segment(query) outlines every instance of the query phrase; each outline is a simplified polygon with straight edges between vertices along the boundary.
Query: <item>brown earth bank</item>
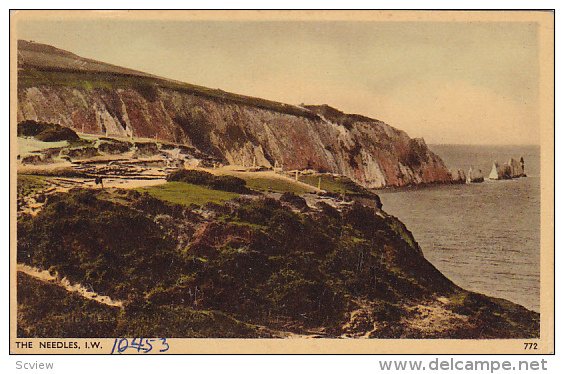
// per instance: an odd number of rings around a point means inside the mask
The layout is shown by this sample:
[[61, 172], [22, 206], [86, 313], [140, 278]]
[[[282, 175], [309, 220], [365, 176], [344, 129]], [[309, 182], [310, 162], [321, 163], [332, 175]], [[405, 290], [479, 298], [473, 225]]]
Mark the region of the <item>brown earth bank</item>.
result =
[[219, 90], [174, 81], [80, 57], [54, 47], [20, 40], [18, 44], [18, 122], [30, 120], [62, 125], [83, 133], [129, 138], [150, 138], [193, 147], [209, 157], [228, 164], [278, 167], [288, 170], [310, 169], [344, 175], [368, 188], [431, 183], [448, 183], [452, 181], [452, 175], [438, 156], [429, 150], [423, 139], [411, 139], [406, 133], [378, 120], [363, 116], [346, 114], [328, 106], [297, 106], [229, 93]]
[[[68, 192], [56, 192], [48, 195], [40, 208], [32, 214], [20, 213], [18, 220], [18, 262], [34, 269], [48, 270], [56, 279], [35, 277], [32, 272], [18, 274], [18, 337], [94, 337], [109, 336], [229, 337], [424, 338], [531, 338], [539, 336], [539, 314], [507, 301], [466, 291], [455, 285], [426, 260], [413, 236], [401, 222], [378, 207], [327, 199], [304, 198], [287, 193], [274, 199], [275, 194], [242, 193], [233, 199], [219, 203], [173, 204], [135, 190], [71, 188]], [[57, 279], [64, 279], [77, 287], [121, 303], [111, 306], [68, 290]]]

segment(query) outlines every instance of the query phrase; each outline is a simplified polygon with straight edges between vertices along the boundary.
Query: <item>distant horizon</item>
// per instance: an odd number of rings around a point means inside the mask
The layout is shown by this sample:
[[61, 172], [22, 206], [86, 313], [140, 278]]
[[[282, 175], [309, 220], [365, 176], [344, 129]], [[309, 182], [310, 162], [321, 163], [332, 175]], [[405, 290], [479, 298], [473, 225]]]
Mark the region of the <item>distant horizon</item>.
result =
[[429, 146], [478, 146], [501, 147], [536, 147], [540, 148], [542, 146], [539, 144], [530, 143], [526, 144], [504, 144], [482, 143], [483, 144], [475, 143], [431, 143], [425, 142]]
[[456, 22], [451, 25], [437, 22], [285, 22], [177, 21], [71, 20], [37, 19], [30, 22], [18, 22], [17, 38], [51, 45], [84, 57], [184, 82], [289, 104], [328, 105], [350, 114], [359, 114], [383, 121], [415, 138], [424, 138], [428, 144], [477, 145], [540, 145], [540, 128], [538, 116], [538, 52], [536, 24], [508, 22], [488, 23]]

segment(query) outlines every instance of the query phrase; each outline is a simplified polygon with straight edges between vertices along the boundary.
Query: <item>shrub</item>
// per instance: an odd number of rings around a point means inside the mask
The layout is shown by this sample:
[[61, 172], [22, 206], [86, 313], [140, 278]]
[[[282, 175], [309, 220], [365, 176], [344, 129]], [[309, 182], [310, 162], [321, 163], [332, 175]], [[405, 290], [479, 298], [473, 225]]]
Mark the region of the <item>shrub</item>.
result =
[[375, 231], [386, 228], [383, 218], [374, 214], [374, 208], [368, 207], [360, 203], [356, 202], [345, 211], [343, 217], [347, 223], [356, 229], [361, 231], [369, 235], [373, 234]]
[[31, 120], [27, 120], [19, 123], [17, 133], [21, 137], [28, 137], [26, 136], [34, 137], [40, 141], [51, 142], [61, 141], [65, 140], [70, 141], [75, 141], [79, 139], [79, 136], [72, 129], [60, 125], [43, 122], [39, 122]]
[[66, 127], [58, 126], [56, 127], [51, 127], [46, 129], [36, 136], [36, 139], [46, 142], [54, 142], [67, 140], [68, 141], [73, 141], [79, 139], [78, 135], [71, 129]]
[[70, 148], [66, 148], [61, 151], [61, 155], [70, 157], [72, 159], [88, 158], [93, 157], [98, 155], [98, 149], [94, 147], [90, 146], [83, 146], [85, 147]]
[[280, 196], [280, 201], [289, 203], [292, 206], [301, 211], [305, 211], [308, 210], [308, 206], [305, 199], [291, 192], [285, 192]]
[[175, 181], [194, 184], [208, 187], [212, 189], [238, 193], [250, 193], [250, 190], [246, 186], [245, 180], [232, 176], [216, 176], [205, 171], [197, 170], [178, 170], [171, 173], [167, 176], [167, 181]]
[[322, 275], [314, 271], [306, 273], [298, 272], [294, 270], [284, 268], [273, 274], [267, 281], [264, 288], [264, 292], [272, 310], [285, 316], [292, 317], [299, 320], [306, 325], [330, 325], [331, 321], [340, 320], [347, 304], [342, 293], [333, 287], [329, 283], [325, 282]]
[[99, 151], [109, 154], [118, 154], [128, 152], [132, 146], [131, 142], [126, 142], [109, 139], [101, 139], [100, 143], [98, 147]]
[[198, 170], [176, 170], [171, 173], [166, 177], [167, 181], [176, 181], [195, 184], [198, 185], [209, 185], [213, 178], [213, 174], [204, 171]]
[[150, 156], [155, 155], [159, 153], [159, 150], [157, 144], [153, 142], [135, 142], [134, 144], [136, 148], [136, 155], [141, 156]]
[[158, 88], [156, 85], [148, 83], [141, 82], [134, 84], [134, 87], [139, 94], [145, 99], [151, 102], [157, 101], [159, 93]]
[[20, 137], [35, 136], [45, 129], [46, 123], [41, 123], [31, 120], [27, 120], [29, 121], [24, 121], [19, 123], [17, 129], [17, 135]]
[[250, 201], [246, 201], [236, 208], [234, 215], [237, 219], [251, 223], [261, 225], [268, 221], [273, 215], [275, 211], [281, 208], [280, 202], [274, 199], [265, 197]]
[[242, 179], [237, 177], [224, 175], [226, 176], [215, 176], [212, 180], [210, 186], [215, 189], [231, 192], [240, 193], [248, 193], [249, 191], [246, 186], [246, 182]]

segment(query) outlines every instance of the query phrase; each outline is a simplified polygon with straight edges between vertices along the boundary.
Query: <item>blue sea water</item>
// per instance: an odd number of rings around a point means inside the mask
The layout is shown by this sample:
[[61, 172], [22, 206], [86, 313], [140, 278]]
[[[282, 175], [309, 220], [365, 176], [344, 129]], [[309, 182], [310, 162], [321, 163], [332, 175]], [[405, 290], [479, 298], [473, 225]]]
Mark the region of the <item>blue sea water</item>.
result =
[[467, 172], [470, 166], [481, 169], [487, 178], [494, 161], [505, 162], [511, 157], [517, 158], [524, 157], [526, 178], [501, 181], [487, 181], [478, 184], [438, 186], [400, 190], [384, 190], [379, 192], [385, 210], [403, 221], [419, 243], [426, 258], [448, 277], [463, 288], [512, 301], [539, 312], [540, 246], [540, 148], [536, 146], [480, 146], [458, 145], [430, 145], [431, 149], [443, 159], [449, 168], [460, 168]]

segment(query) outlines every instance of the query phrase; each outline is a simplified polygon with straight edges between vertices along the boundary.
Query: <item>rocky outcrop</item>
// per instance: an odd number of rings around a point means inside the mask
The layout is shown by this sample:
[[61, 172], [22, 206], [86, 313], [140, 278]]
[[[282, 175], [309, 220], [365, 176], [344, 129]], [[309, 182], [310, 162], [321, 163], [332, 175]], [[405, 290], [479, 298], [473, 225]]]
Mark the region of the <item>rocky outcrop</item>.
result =
[[524, 165], [525, 165], [523, 157], [521, 157], [520, 162], [513, 158], [511, 158], [508, 162], [501, 165], [496, 162], [492, 165], [492, 168], [488, 178], [494, 180], [510, 179], [515, 178], [525, 177]]
[[461, 184], [466, 183], [466, 176], [465, 172], [461, 169], [453, 169], [449, 172], [451, 172], [452, 178], [452, 182], [457, 184]]
[[[79, 132], [119, 137], [148, 138], [191, 146], [206, 154], [232, 164], [272, 167], [278, 163], [284, 170], [307, 169], [342, 174], [369, 188], [415, 184], [451, 182], [452, 176], [440, 158], [428, 149], [423, 139], [412, 139], [404, 132], [396, 129], [381, 121], [358, 115], [346, 114], [326, 105], [301, 107], [238, 95], [163, 79], [87, 59], [51, 47], [20, 41], [18, 57], [18, 121], [31, 120], [62, 124]], [[56, 67], [52, 62], [61, 60], [61, 64]]]
[[476, 169], [472, 167], [471, 166], [468, 172], [466, 182], [469, 183], [479, 183], [484, 182], [484, 177], [482, 173], [481, 169]]

